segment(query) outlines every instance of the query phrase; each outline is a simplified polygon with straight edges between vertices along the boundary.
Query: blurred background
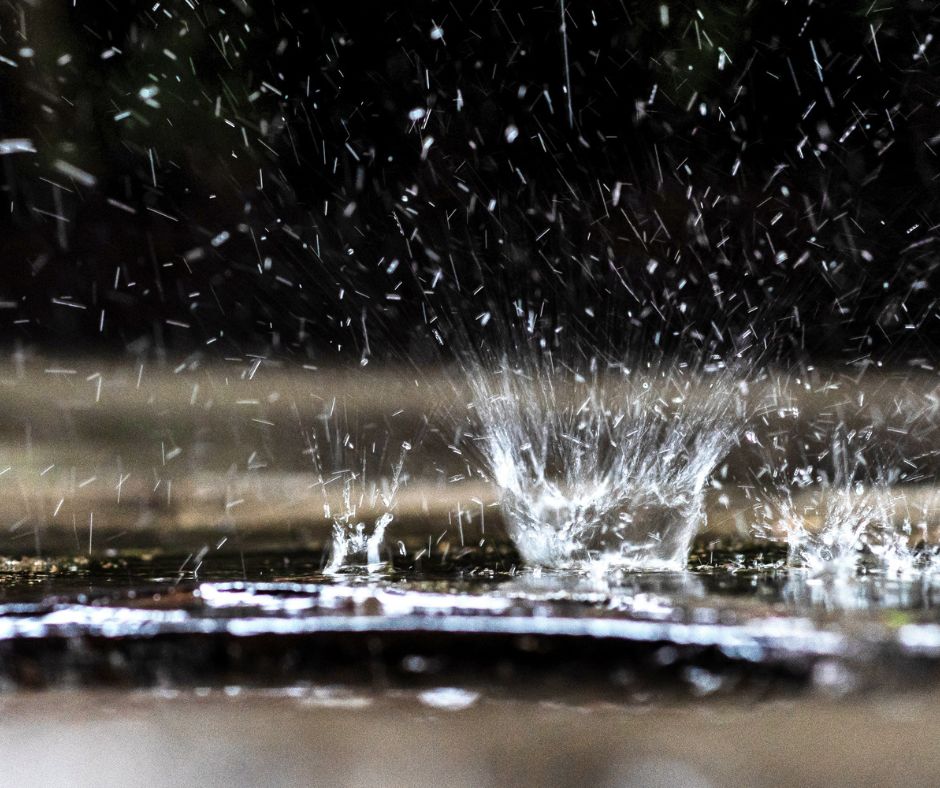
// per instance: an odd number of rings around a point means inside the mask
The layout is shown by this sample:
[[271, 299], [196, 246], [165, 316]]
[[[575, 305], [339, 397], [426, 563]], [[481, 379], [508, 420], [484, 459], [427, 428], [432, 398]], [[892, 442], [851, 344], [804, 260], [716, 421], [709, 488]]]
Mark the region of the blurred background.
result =
[[[261, 783], [308, 784], [313, 773], [335, 784], [455, 783], [614, 784], [933, 784], [938, 765], [922, 739], [940, 734], [935, 586], [920, 560], [938, 540], [940, 284], [940, 2], [936, 0], [316, 0], [0, 0], [0, 709], [0, 756], [20, 779], [60, 784]], [[587, 578], [515, 571], [520, 557], [501, 526], [498, 491], [484, 479], [469, 380], [487, 395], [485, 367], [515, 343], [522, 368], [545, 358], [667, 361], [634, 377], [672, 402], [700, 396], [681, 364], [733, 368], [705, 402], [734, 405], [713, 428], [735, 444], [694, 490], [706, 509], [687, 573], [619, 578], [609, 587], [579, 585]], [[762, 488], [788, 493], [781, 528], [841, 528], [853, 553], [871, 510], [807, 507], [801, 492], [863, 493], [863, 481], [905, 521], [908, 570], [834, 583], [788, 571], [782, 534], [754, 527]], [[383, 579], [322, 578], [337, 520], [361, 530], [394, 509]], [[583, 402], [544, 373], [547, 406], [519, 409], [545, 421]], [[613, 370], [609, 402], [643, 403]], [[400, 471], [402, 488], [393, 506], [374, 492]], [[44, 686], [62, 692], [7, 694], [6, 688]], [[647, 465], [672, 444], [652, 440]]]
[[937, 3], [805, 0], [528, 2], [280, 3], [269, 0], [78, 2], [23, 0], [0, 5], [0, 150], [4, 272], [0, 282], [0, 345], [21, 353], [236, 357], [252, 354], [302, 363], [393, 359], [422, 364], [500, 333], [517, 314], [542, 335], [613, 353], [690, 347], [751, 352], [773, 361], [933, 366], [940, 323], [935, 294], [940, 203], [940, 94], [937, 89]]

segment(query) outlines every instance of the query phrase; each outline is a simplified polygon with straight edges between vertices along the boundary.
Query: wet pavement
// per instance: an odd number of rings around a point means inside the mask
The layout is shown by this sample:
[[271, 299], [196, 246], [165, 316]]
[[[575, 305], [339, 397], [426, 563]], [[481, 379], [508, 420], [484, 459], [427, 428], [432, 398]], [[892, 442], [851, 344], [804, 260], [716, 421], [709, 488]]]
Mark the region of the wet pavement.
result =
[[940, 580], [927, 570], [902, 577], [871, 573], [818, 577], [785, 566], [779, 551], [723, 549], [697, 553], [689, 571], [597, 575], [542, 572], [518, 568], [510, 552], [493, 549], [421, 565], [406, 561], [370, 575], [324, 575], [322, 554], [119, 555], [100, 561], [78, 559], [5, 561], [0, 591], [0, 678], [8, 688], [245, 686], [273, 688], [328, 683], [361, 688], [416, 688], [455, 683], [476, 691], [497, 686], [517, 697], [557, 699], [562, 688], [573, 688], [579, 699], [606, 698], [628, 703], [644, 698], [833, 696], [907, 690], [940, 681]]

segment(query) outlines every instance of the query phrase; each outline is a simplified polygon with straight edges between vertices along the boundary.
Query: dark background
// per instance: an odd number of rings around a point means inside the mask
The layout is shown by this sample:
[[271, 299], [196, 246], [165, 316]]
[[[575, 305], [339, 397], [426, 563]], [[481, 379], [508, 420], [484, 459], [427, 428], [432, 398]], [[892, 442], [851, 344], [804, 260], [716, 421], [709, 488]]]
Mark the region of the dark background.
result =
[[[0, 139], [28, 139], [35, 151], [2, 154], [0, 346], [56, 353], [271, 355], [300, 360], [431, 359], [529, 323], [538, 336], [612, 352], [689, 346], [755, 352], [771, 360], [933, 365], [940, 335], [936, 292], [940, 178], [940, 3], [783, 0], [675, 2], [567, 2], [563, 37], [560, 4], [523, 2], [275, 2], [271, 0], [32, 2], [0, 5]], [[566, 91], [565, 38], [572, 92]]]

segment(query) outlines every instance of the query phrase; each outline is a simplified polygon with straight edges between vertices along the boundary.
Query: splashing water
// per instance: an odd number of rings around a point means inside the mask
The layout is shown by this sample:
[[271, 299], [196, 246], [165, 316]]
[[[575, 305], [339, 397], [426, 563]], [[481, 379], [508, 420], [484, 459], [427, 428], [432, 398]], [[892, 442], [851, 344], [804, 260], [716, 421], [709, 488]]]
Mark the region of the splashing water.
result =
[[372, 572], [381, 570], [385, 565], [380, 556], [380, 550], [384, 542], [386, 528], [394, 520], [394, 516], [388, 509], [392, 508], [396, 483], [392, 483], [392, 489], [381, 492], [374, 484], [369, 495], [369, 507], [374, 510], [379, 500], [386, 511], [375, 518], [371, 529], [366, 520], [358, 518], [357, 513], [363, 501], [362, 493], [355, 502], [353, 495], [353, 486], [358, 477], [347, 475], [343, 483], [343, 509], [341, 513], [331, 513], [328, 506], [324, 507], [326, 516], [332, 518], [333, 524], [332, 532], [333, 536], [331, 558], [326, 568], [326, 573], [355, 572], [359, 571]]
[[[392, 510], [403, 479], [402, 474], [406, 455], [411, 446], [405, 443], [398, 460], [393, 467], [391, 477], [382, 479], [379, 484], [373, 483], [367, 487], [364, 482], [365, 474], [343, 473], [343, 510], [339, 513], [331, 513], [329, 504], [325, 504], [325, 515], [333, 521], [333, 535], [331, 559], [325, 570], [329, 573], [350, 572], [376, 572], [386, 567], [387, 563], [381, 559], [380, 551], [383, 544], [387, 527], [395, 519]], [[373, 512], [381, 511], [370, 527], [365, 519], [358, 515], [364, 504]]]
[[547, 363], [512, 367], [505, 361], [492, 374], [480, 369], [471, 375], [473, 406], [482, 427], [481, 446], [487, 472], [500, 491], [501, 504], [515, 543], [525, 561], [539, 566], [583, 569], [640, 568], [668, 569], [684, 567], [692, 540], [704, 521], [704, 488], [716, 465], [737, 438], [728, 378], [720, 374], [696, 388], [691, 377], [672, 371], [634, 373], [624, 368], [601, 379], [593, 362], [588, 377], [555, 369], [550, 359]]
[[802, 506], [790, 505], [791, 512], [787, 518], [788, 563], [795, 567], [806, 567], [813, 574], [854, 572], [872, 534], [884, 531], [886, 516], [883, 498], [862, 483], [842, 486], [825, 486], [815, 491]]
[[[797, 492], [791, 487], [775, 492], [772, 502], [759, 505], [761, 520], [754, 529], [758, 536], [783, 533], [787, 541], [789, 567], [806, 569], [812, 576], [849, 576], [862, 569], [872, 569], [891, 575], [908, 575], [927, 567], [930, 557], [913, 543], [927, 539], [929, 518], [937, 512], [937, 494], [919, 495], [916, 487], [897, 486], [897, 472], [881, 464], [869, 468], [860, 450], [850, 451], [850, 440], [837, 433], [830, 450], [834, 463], [832, 477], [809, 466], [797, 469], [793, 479]], [[858, 480], [859, 474], [869, 481]]]
[[[333, 521], [331, 559], [325, 570], [329, 573], [350, 572], [375, 572], [385, 568], [386, 562], [381, 559], [380, 551], [383, 544], [387, 527], [395, 519], [392, 510], [402, 479], [402, 472], [407, 448], [403, 447], [399, 460], [395, 465], [390, 479], [383, 479], [380, 484], [370, 484], [367, 490], [363, 480], [365, 476], [343, 472], [343, 507], [340, 513], [332, 513], [328, 504], [324, 505], [325, 515]], [[381, 511], [370, 527], [366, 519], [358, 514], [365, 504], [372, 512]]]
[[[381, 552], [387, 528], [394, 519], [393, 511], [399, 491], [406, 479], [403, 473], [406, 458], [412, 444], [404, 442], [397, 460], [393, 463], [390, 475], [381, 476], [375, 481], [367, 482], [370, 475], [375, 476], [375, 470], [384, 468], [386, 455], [384, 449], [376, 456], [376, 444], [372, 444], [372, 456], [367, 452], [361, 455], [357, 471], [342, 466], [347, 454], [352, 451], [354, 444], [350, 442], [348, 432], [344, 440], [331, 441], [330, 459], [341, 467], [331, 471], [325, 471], [323, 455], [320, 450], [321, 439], [314, 430], [307, 446], [317, 472], [317, 483], [323, 495], [323, 509], [325, 518], [332, 522], [332, 542], [329, 562], [324, 571], [328, 573], [374, 573], [387, 567], [387, 562], [382, 559]], [[329, 488], [338, 481], [342, 481], [342, 503], [338, 509]], [[369, 473], [370, 459], [374, 471]], [[330, 437], [330, 430], [324, 430], [326, 436]]]
[[915, 545], [926, 537], [929, 517], [937, 509], [935, 500], [918, 501], [915, 495], [880, 481], [869, 486], [859, 483], [838, 487], [821, 487], [804, 500], [787, 506], [790, 511], [785, 520], [790, 566], [806, 568], [813, 575], [831, 574], [840, 575], [853, 574], [861, 568], [872, 569], [891, 575], [909, 575], [928, 567], [930, 555]]

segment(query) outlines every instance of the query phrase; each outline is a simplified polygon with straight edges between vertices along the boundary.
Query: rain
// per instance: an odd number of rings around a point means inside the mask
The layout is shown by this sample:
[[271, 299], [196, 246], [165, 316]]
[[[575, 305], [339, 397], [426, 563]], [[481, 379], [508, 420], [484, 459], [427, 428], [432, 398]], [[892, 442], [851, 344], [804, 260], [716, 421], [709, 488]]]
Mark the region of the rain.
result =
[[[885, 698], [904, 710], [911, 691], [932, 692], [940, 646], [940, 416], [938, 258], [940, 234], [940, 107], [937, 3], [806, 0], [296, 3], [267, 0], [153, 0], [112, 4], [11, 0], [0, 8], [0, 213], [4, 218], [0, 318], [0, 694], [26, 687], [143, 693], [145, 704], [190, 703], [318, 714], [322, 730], [346, 713], [375, 726], [377, 741], [398, 741], [406, 719], [501, 720], [500, 699], [537, 722], [521, 737], [540, 758], [538, 768], [497, 774], [498, 742], [477, 762], [462, 728], [410, 752], [396, 771], [430, 783], [450, 747], [467, 783], [516, 782], [739, 784], [774, 760], [756, 741], [739, 772], [681, 749], [604, 756], [598, 731], [553, 781], [549, 753], [532, 743], [550, 708], [613, 714], [610, 731], [640, 708], [681, 744], [660, 711], [707, 703], [793, 699], [797, 732], [817, 707], [861, 726], [841, 699]], [[377, 785], [388, 772], [365, 757], [326, 774]], [[832, 781], [828, 771], [795, 771], [794, 782]], [[846, 750], [845, 763], [862, 764], [875, 747]]]

